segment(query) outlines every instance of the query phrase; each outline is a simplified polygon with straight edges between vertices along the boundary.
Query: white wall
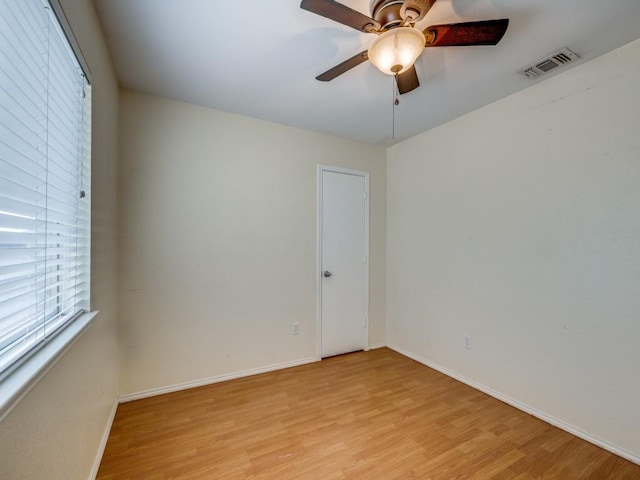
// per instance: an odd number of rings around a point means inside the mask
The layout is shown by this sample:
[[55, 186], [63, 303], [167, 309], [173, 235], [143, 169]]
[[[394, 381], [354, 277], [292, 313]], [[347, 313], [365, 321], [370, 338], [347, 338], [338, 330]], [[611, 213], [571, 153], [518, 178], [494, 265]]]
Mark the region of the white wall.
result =
[[91, 2], [86, 0], [62, 0], [63, 7], [93, 73], [92, 234], [92, 308], [101, 311], [91, 327], [53, 368], [0, 424], [0, 477], [4, 480], [72, 480], [88, 478], [118, 391], [118, 357], [116, 326], [116, 307], [117, 303], [116, 276], [117, 241], [116, 237], [117, 125], [118, 93], [116, 81]]
[[[122, 394], [132, 394], [312, 358], [316, 356], [316, 164], [329, 164], [371, 172], [371, 263], [370, 344], [385, 342], [385, 284], [386, 154], [382, 148], [128, 91], [122, 90], [120, 117], [121, 280], [120, 287], [121, 352], [123, 361]], [[301, 324], [300, 336], [290, 334], [293, 321]]]
[[[640, 382], [640, 320], [640, 40], [391, 148], [388, 153], [388, 344], [441, 367], [557, 419], [640, 459]], [[464, 334], [471, 335], [472, 350], [463, 349]]]

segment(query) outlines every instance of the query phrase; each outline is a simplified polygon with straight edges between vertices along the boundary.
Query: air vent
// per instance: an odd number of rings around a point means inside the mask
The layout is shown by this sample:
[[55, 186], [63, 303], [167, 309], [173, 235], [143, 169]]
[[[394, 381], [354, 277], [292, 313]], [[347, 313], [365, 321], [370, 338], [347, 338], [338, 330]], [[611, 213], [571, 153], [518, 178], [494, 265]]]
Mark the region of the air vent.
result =
[[539, 61], [532, 65], [518, 71], [528, 78], [535, 79], [553, 70], [580, 59], [579, 55], [567, 48], [565, 48]]

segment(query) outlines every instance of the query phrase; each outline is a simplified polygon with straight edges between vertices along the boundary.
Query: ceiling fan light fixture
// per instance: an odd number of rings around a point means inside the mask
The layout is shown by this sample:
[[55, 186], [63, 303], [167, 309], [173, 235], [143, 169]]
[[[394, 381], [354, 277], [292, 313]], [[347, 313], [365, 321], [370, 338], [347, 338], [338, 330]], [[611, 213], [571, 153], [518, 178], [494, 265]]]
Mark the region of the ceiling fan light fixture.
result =
[[369, 60], [383, 73], [389, 75], [394, 75], [403, 73], [413, 65], [422, 52], [425, 46], [425, 38], [423, 33], [416, 28], [410, 27], [397, 27], [381, 34], [374, 40], [369, 49], [368, 54]]

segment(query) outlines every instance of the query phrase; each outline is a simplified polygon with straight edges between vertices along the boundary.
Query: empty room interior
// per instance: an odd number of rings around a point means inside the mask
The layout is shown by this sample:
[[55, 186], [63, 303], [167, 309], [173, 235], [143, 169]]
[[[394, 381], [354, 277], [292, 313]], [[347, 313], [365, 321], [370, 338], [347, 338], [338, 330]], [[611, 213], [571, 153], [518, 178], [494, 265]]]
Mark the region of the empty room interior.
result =
[[[0, 19], [0, 182], [0, 466], [0, 480], [159, 479], [640, 479], [640, 16], [640, 1], [456, 0], [247, 0], [5, 0]], [[19, 301], [12, 278], [18, 234], [27, 239], [15, 183], [30, 167], [20, 165], [7, 141], [23, 130], [22, 111], [38, 78], [21, 49], [38, 49], [30, 15], [43, 19], [45, 45], [59, 41], [84, 83], [77, 92], [87, 134], [80, 177], [91, 179], [75, 201], [88, 207], [87, 303], [41, 338], [30, 330], [19, 342], [37, 338], [38, 343], [18, 355], [6, 332], [17, 315], [7, 309]], [[47, 225], [54, 223], [56, 160], [52, 155], [46, 177]], [[417, 44], [412, 58], [384, 56], [404, 42]], [[48, 246], [47, 262], [62, 262], [63, 250]], [[45, 123], [48, 139], [59, 134], [53, 113]], [[63, 275], [44, 266], [44, 284]], [[42, 100], [58, 105], [52, 86]], [[50, 300], [40, 300], [44, 326]], [[38, 56], [46, 67], [58, 53]]]

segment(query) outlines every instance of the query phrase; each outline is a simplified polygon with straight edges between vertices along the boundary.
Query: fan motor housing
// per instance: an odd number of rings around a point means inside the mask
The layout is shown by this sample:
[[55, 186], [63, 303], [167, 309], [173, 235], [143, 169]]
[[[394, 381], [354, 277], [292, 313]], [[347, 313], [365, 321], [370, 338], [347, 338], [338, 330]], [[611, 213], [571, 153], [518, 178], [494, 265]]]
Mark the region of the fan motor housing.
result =
[[393, 28], [402, 24], [403, 20], [401, 16], [401, 9], [404, 2], [403, 0], [371, 0], [370, 7], [372, 19], [373, 18], [381, 24], [383, 30], [387, 30]]

